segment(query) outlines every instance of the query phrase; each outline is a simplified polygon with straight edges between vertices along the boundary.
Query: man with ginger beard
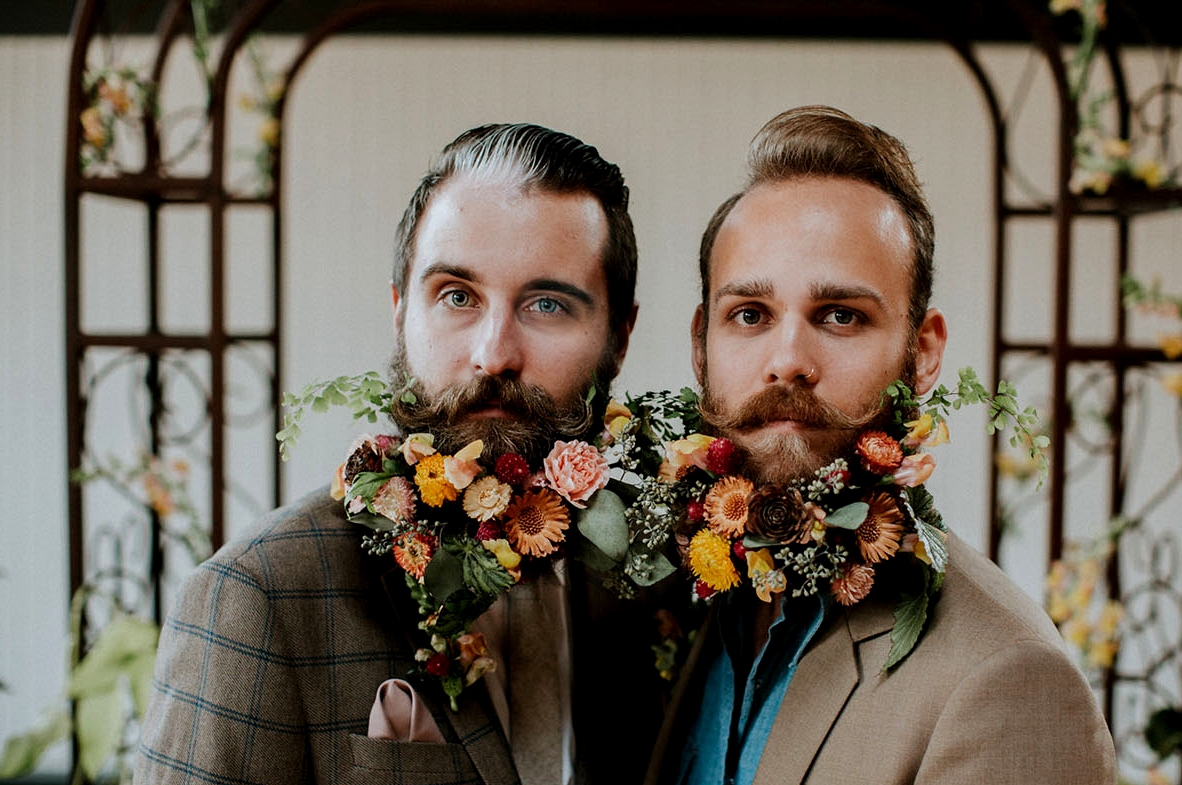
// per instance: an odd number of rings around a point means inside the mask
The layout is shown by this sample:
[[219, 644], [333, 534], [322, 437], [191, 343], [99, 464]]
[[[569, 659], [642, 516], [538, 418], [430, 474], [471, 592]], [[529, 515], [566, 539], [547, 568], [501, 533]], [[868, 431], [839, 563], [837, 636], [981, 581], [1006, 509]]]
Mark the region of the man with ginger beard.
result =
[[[1093, 695], [1048, 617], [988, 560], [950, 533], [946, 577], [917, 645], [901, 662], [885, 672], [904, 572], [877, 563], [872, 592], [847, 604], [824, 594], [760, 601], [748, 584], [717, 598], [677, 686], [646, 781], [652, 785], [923, 784], [1114, 783], [1113, 744]], [[883, 390], [898, 378], [922, 396], [937, 382], [946, 338], [945, 317], [930, 305], [934, 224], [906, 151], [896, 139], [833, 108], [803, 107], [780, 114], [759, 131], [750, 148], [748, 185], [720, 206], [703, 235], [700, 258], [702, 298], [692, 324], [694, 363], [703, 392], [703, 415], [716, 433], [733, 441], [745, 456], [744, 470], [758, 486], [747, 502], [755, 505], [769, 485], [782, 487], [850, 454], [858, 434], [884, 417]]]
[[[649, 649], [651, 618], [643, 605], [620, 604], [574, 562], [517, 587], [477, 621], [500, 665], [461, 694], [456, 712], [437, 681], [405, 682], [415, 662], [420, 614], [393, 559], [365, 556], [361, 542], [365, 529], [347, 521], [341, 503], [324, 488], [268, 516], [245, 537], [226, 546], [189, 576], [162, 630], [154, 691], [143, 725], [136, 782], [343, 783], [355, 782], [545, 784], [640, 781], [659, 725], [662, 690]], [[442, 451], [452, 451], [477, 438], [485, 440], [485, 456], [514, 451], [536, 462], [558, 439], [589, 438], [601, 424], [606, 395], [588, 396], [593, 383], [602, 394], [621, 364], [635, 318], [636, 247], [622, 175], [593, 148], [568, 135], [532, 125], [490, 125], [467, 131], [448, 145], [418, 186], [397, 228], [392, 286], [396, 345], [390, 379], [398, 401], [391, 416], [403, 434], [431, 432]], [[516, 653], [532, 649], [550, 654], [532, 666]]]

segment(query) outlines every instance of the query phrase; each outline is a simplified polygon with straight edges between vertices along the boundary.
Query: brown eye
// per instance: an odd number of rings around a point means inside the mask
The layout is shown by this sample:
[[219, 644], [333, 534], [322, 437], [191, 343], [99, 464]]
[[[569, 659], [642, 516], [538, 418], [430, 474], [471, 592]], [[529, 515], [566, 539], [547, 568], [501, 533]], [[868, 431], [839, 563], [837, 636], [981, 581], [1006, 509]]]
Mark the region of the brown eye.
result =
[[741, 324], [751, 326], [758, 324], [761, 320], [761, 315], [758, 310], [751, 308], [745, 308], [736, 313], [736, 320]]

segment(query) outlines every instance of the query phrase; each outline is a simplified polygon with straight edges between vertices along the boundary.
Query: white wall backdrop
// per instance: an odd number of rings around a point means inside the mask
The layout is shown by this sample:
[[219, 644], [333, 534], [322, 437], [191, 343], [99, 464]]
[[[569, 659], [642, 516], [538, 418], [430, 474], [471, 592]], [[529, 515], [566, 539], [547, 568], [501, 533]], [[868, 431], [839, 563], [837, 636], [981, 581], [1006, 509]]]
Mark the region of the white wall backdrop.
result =
[[[943, 378], [949, 382], [964, 364], [987, 369], [991, 283], [990, 139], [983, 100], [958, 59], [942, 46], [733, 41], [388, 36], [340, 38], [324, 45], [292, 90], [286, 130], [285, 387], [296, 390], [310, 380], [384, 367], [391, 341], [388, 284], [392, 230], [409, 194], [435, 152], [463, 129], [489, 121], [532, 121], [573, 132], [621, 166], [630, 185], [641, 254], [640, 317], [617, 389], [637, 390], [690, 384], [688, 325], [696, 297], [696, 250], [701, 230], [717, 204], [741, 184], [745, 145], [762, 123], [784, 108], [805, 103], [830, 103], [894, 133], [908, 143], [936, 214], [938, 271], [935, 302], [948, 316], [951, 335]], [[0, 312], [4, 321], [0, 350], [0, 682], [0, 738], [29, 727], [62, 690], [67, 597], [61, 163], [68, 45], [64, 39], [0, 38]], [[979, 415], [959, 416], [931, 486], [950, 524], [978, 548], [986, 543], [986, 444]], [[137, 225], [112, 206], [99, 206], [87, 220], [85, 244], [114, 274], [88, 277], [87, 302], [96, 323], [115, 324], [137, 294], [119, 275], [136, 276], [135, 262], [120, 253]], [[285, 472], [289, 498], [325, 483], [356, 430], [344, 413], [313, 419]], [[1044, 83], [1037, 82], [1015, 131], [1018, 159], [1034, 179], [1049, 184], [1055, 119]], [[1019, 536], [1021, 557], [1011, 569], [1026, 589], [1038, 597], [1045, 550], [1039, 535]], [[1005, 91], [1015, 86], [1028, 62], [1025, 48], [994, 46], [985, 49], [990, 68]], [[168, 299], [171, 325], [201, 324], [205, 294], [199, 279]], [[1046, 325], [1046, 278], [1014, 284], [1026, 294], [1033, 333]], [[166, 227], [166, 243], [204, 245], [200, 218]], [[247, 322], [259, 281], [234, 282], [229, 297]], [[243, 260], [265, 252], [247, 228], [230, 241]], [[277, 67], [294, 45], [290, 38], [265, 41]], [[192, 75], [175, 68], [175, 93], [194, 91]], [[1031, 236], [1016, 253], [1046, 254], [1045, 240]], [[131, 63], [146, 50], [133, 44], [127, 51]], [[233, 522], [231, 535], [249, 524], [245, 517]]]

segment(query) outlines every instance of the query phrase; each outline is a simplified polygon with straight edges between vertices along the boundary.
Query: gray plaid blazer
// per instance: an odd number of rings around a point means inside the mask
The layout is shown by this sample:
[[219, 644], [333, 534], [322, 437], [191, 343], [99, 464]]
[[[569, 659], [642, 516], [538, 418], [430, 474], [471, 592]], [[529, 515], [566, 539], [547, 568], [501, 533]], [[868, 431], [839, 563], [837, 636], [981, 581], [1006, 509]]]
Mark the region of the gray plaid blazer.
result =
[[[391, 677], [406, 678], [412, 667], [417, 616], [400, 572], [388, 560], [369, 557], [361, 551], [362, 528], [349, 523], [324, 488], [270, 514], [246, 537], [229, 544], [190, 574], [163, 626], [150, 703], [144, 720], [135, 771], [136, 784], [157, 783], [395, 783], [399, 785], [512, 785], [519, 782], [505, 737], [483, 687], [462, 699], [460, 712], [451, 712], [437, 684], [418, 685], [446, 740], [443, 744], [404, 743], [366, 738], [368, 718], [378, 684]], [[576, 782], [640, 782], [662, 718], [662, 690], [653, 665], [651, 603], [621, 603], [571, 564]]]

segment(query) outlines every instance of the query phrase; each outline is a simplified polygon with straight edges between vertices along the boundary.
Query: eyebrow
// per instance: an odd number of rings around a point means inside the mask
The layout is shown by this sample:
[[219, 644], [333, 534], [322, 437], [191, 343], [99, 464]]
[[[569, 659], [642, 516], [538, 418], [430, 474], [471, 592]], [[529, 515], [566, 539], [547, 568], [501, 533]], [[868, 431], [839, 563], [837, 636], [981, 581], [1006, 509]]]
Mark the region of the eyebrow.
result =
[[[524, 288], [528, 291], [546, 291], [564, 294], [577, 300], [589, 307], [595, 306], [595, 298], [588, 292], [582, 288], [570, 283], [554, 279], [540, 278], [529, 281]], [[450, 276], [475, 283], [481, 283], [480, 276], [470, 268], [462, 266], [440, 262], [436, 262], [425, 266], [419, 276], [420, 284], [433, 276], [440, 275]]]
[[[810, 285], [810, 298], [816, 301], [845, 301], [863, 299], [869, 299], [880, 307], [884, 307], [884, 300], [881, 294], [870, 287], [854, 284], [819, 282]], [[755, 280], [731, 282], [720, 287], [714, 294], [715, 301], [728, 296], [744, 298], [766, 298], [774, 295], [774, 286], [769, 279], [755, 279]]]

